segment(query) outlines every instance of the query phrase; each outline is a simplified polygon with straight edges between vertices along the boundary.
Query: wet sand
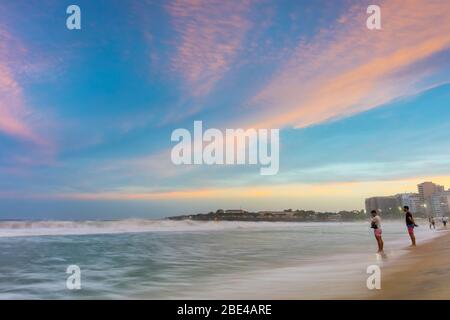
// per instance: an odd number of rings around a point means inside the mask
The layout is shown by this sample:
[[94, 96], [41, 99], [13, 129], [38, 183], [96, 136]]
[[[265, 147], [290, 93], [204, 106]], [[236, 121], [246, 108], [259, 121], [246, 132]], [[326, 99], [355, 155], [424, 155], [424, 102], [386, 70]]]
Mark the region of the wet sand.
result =
[[425, 244], [418, 243], [418, 247], [411, 247], [408, 253], [393, 264], [382, 269], [382, 279], [381, 290], [377, 290], [369, 295], [368, 299], [419, 300], [426, 299], [450, 299], [450, 228], [448, 229], [439, 231], [442, 235]]

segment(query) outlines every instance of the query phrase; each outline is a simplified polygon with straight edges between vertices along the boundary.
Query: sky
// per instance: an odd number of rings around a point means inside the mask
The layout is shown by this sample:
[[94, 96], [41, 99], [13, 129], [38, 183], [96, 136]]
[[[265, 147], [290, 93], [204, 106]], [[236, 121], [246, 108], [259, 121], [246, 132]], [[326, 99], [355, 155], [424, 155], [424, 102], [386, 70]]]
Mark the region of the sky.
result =
[[[0, 0], [0, 198], [0, 219], [106, 219], [136, 217], [154, 218], [220, 209], [279, 210], [288, 208], [338, 211], [364, 208], [365, 197], [415, 191], [417, 183], [430, 181], [450, 186], [450, 2], [446, 0], [327, 1], [297, 0], [245, 0], [241, 1], [205, 0], [97, 0], [72, 0], [12, 1]], [[280, 167], [277, 175], [260, 176], [258, 166], [174, 165], [171, 160], [171, 133], [178, 128], [193, 130], [194, 120], [201, 120], [206, 128], [280, 128]], [[367, 8], [372, 3], [381, 7], [381, 31], [366, 28]], [[68, 30], [66, 8], [73, 3], [81, 8], [81, 30]]]

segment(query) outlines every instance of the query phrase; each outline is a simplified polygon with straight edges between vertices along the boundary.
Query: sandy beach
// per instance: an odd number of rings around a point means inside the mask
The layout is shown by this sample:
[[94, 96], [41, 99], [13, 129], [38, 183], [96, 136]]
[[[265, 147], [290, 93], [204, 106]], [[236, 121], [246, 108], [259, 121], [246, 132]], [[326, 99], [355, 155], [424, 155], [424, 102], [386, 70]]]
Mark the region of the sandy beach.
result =
[[429, 242], [422, 244], [418, 243], [417, 247], [409, 249], [407, 254], [394, 263], [382, 269], [382, 286], [381, 290], [375, 292], [367, 298], [372, 299], [403, 300], [444, 299], [450, 299], [450, 230], [439, 230], [442, 235]]

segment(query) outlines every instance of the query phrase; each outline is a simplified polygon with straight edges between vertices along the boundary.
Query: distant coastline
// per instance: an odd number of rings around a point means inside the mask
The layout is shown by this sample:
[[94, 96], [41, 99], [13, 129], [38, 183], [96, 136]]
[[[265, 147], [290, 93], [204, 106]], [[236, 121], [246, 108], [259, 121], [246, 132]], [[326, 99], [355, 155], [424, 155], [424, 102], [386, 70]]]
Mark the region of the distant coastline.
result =
[[214, 212], [190, 214], [168, 217], [169, 220], [183, 220], [206, 221], [253, 221], [276, 222], [326, 222], [353, 221], [364, 220], [368, 217], [364, 210], [343, 211], [335, 212], [318, 212], [310, 210], [296, 210], [288, 209], [281, 211], [273, 211], [269, 210], [265, 211], [251, 212], [239, 209], [224, 210], [220, 209]]

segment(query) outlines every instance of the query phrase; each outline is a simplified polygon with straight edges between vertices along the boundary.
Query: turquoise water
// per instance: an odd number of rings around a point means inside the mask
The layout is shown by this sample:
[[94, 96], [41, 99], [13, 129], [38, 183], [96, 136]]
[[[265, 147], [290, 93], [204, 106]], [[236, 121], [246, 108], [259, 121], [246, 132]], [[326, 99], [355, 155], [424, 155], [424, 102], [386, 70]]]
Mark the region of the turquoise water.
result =
[[[0, 299], [128, 299], [223, 298], [227, 299], [274, 298], [326, 298], [365, 291], [366, 267], [371, 264], [383, 264], [401, 255], [409, 240], [403, 224], [399, 222], [385, 223], [383, 227], [386, 250], [385, 260], [374, 254], [376, 247], [372, 232], [366, 223], [285, 223], [240, 222], [205, 222], [125, 220], [121, 221], [65, 222], [0, 222]], [[76, 264], [81, 268], [81, 290], [67, 290], [66, 285], [66, 267]], [[424, 226], [416, 230], [419, 243], [435, 235]]]

